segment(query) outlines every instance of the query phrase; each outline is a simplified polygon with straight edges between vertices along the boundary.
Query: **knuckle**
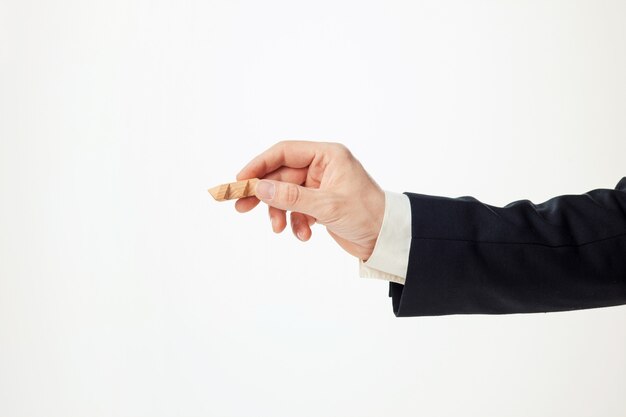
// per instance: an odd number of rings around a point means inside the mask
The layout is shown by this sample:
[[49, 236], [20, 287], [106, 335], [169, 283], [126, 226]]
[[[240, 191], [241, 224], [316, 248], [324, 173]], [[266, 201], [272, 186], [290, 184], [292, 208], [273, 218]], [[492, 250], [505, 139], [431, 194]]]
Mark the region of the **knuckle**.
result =
[[300, 200], [300, 190], [298, 186], [292, 184], [288, 184], [285, 189], [285, 193], [284, 197], [285, 201], [289, 206], [293, 206], [297, 204]]
[[340, 143], [331, 143], [331, 146], [334, 152], [339, 156], [348, 158], [352, 155], [350, 151], [344, 144]]
[[284, 149], [288, 144], [289, 141], [285, 140], [282, 140], [277, 142], [272, 145], [271, 149], [275, 151], [280, 151]]
[[284, 148], [289, 147], [293, 145], [295, 141], [291, 140], [281, 140], [274, 145], [279, 148]]
[[294, 145], [294, 141], [290, 140], [281, 140], [274, 146], [276, 146], [276, 150], [284, 156], [285, 155], [291, 152]]

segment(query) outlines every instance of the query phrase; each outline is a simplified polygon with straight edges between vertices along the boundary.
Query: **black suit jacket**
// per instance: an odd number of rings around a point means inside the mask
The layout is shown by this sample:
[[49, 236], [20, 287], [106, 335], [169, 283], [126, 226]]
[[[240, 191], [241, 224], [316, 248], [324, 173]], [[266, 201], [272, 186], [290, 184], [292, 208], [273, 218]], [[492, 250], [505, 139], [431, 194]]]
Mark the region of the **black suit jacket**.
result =
[[405, 285], [390, 283], [389, 293], [396, 316], [412, 316], [458, 314], [497, 314], [560, 311], [626, 304], [626, 177], [613, 189], [597, 189], [581, 195], [562, 195], [537, 205], [527, 200], [517, 201], [502, 207], [489, 206], [471, 197], [449, 198], [406, 193], [410, 200], [412, 216], [412, 238]]

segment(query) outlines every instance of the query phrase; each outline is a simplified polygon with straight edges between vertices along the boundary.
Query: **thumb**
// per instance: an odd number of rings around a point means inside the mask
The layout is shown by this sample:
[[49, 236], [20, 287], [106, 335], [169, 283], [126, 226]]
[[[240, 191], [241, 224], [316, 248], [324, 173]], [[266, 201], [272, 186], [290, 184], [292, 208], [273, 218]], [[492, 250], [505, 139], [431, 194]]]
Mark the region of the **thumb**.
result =
[[292, 183], [270, 180], [260, 180], [257, 184], [255, 190], [255, 195], [262, 201], [271, 206], [279, 209], [293, 211], [307, 214], [314, 217], [318, 217], [320, 205], [320, 191], [316, 189], [304, 187]]

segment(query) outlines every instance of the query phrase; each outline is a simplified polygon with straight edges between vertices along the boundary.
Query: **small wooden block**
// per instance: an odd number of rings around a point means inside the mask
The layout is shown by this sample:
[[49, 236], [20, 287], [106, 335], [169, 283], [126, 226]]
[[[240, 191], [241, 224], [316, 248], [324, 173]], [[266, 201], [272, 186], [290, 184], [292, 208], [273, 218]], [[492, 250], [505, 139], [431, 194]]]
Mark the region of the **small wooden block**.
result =
[[223, 201], [247, 197], [255, 195], [255, 189], [256, 185], [259, 180], [257, 177], [252, 179], [244, 180], [236, 182], [219, 185], [208, 190], [208, 191], [216, 201]]

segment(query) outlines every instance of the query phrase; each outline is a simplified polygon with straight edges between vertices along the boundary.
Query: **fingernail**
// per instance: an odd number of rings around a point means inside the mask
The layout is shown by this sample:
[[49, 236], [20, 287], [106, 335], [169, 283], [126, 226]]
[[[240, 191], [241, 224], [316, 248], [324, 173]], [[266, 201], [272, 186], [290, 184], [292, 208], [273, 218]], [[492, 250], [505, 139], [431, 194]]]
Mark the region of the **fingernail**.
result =
[[301, 230], [296, 233], [296, 234], [299, 240], [304, 241], [305, 241], [305, 233]]
[[256, 188], [256, 192], [257, 196], [264, 200], [270, 200], [273, 198], [275, 191], [275, 187], [272, 182], [260, 180], [257, 184]]

